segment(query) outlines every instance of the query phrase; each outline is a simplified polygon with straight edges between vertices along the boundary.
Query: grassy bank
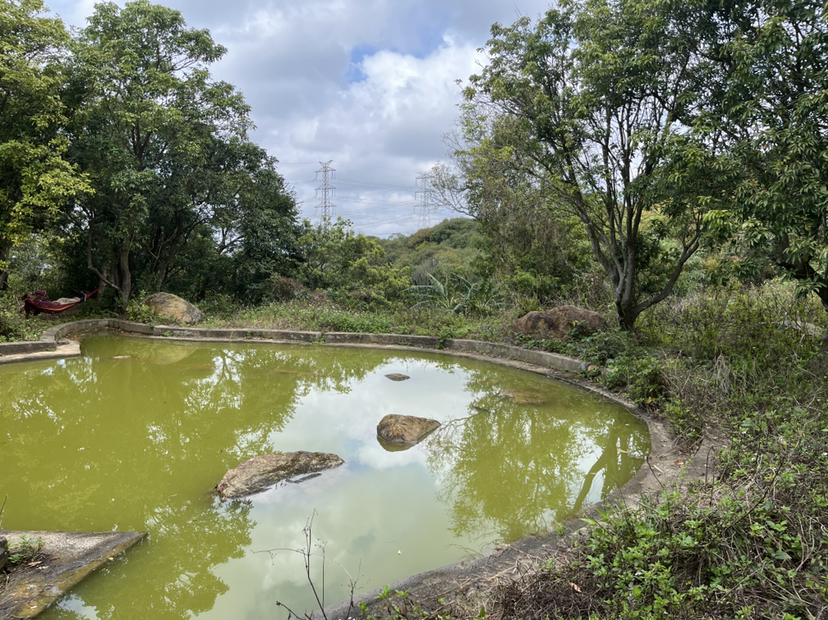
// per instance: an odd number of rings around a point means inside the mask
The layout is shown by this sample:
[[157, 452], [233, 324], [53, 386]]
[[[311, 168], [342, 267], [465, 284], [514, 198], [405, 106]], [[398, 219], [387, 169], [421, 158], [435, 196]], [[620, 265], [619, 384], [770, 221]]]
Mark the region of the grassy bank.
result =
[[[690, 448], [708, 433], [728, 437], [730, 446], [717, 456], [719, 477], [696, 484], [684, 495], [666, 489], [634, 512], [620, 508], [591, 523], [568, 551], [540, 568], [490, 592], [485, 615], [499, 618], [818, 618], [828, 615], [828, 391], [818, 332], [826, 322], [826, 314], [816, 302], [797, 300], [788, 285], [772, 282], [756, 289], [722, 288], [666, 301], [641, 317], [636, 335], [609, 330], [587, 336], [574, 331], [568, 341], [538, 340], [519, 335], [510, 327], [520, 313], [516, 308], [474, 317], [426, 307], [359, 311], [327, 302], [298, 301], [247, 309], [205, 305], [207, 326], [416, 334], [506, 342], [578, 356], [591, 362], [587, 376], [604, 387], [624, 394], [672, 424], [682, 445]], [[21, 319], [8, 301], [0, 306], [0, 327], [6, 325], [6, 338], [34, 338], [50, 322]], [[443, 608], [439, 615], [478, 616], [483, 609]], [[154, 320], [144, 307], [133, 306], [127, 318]], [[89, 303], [79, 316], [95, 316], [95, 304]], [[396, 615], [417, 618], [425, 613], [408, 611]]]
[[667, 489], [635, 512], [621, 508], [594, 522], [565, 556], [553, 559], [541, 570], [494, 592], [489, 617], [552, 618], [821, 618], [828, 608], [828, 405], [823, 361], [818, 350], [819, 339], [793, 325], [825, 321], [820, 308], [795, 301], [787, 288], [774, 284], [753, 290], [722, 290], [664, 304], [642, 320], [637, 344], [606, 362], [599, 380], [616, 384], [619, 375], [626, 375], [627, 388], [642, 403], [671, 422], [685, 443], [691, 444], [706, 433], [722, 433], [731, 439], [729, 447], [719, 455], [719, 478], [698, 484], [682, 496]]

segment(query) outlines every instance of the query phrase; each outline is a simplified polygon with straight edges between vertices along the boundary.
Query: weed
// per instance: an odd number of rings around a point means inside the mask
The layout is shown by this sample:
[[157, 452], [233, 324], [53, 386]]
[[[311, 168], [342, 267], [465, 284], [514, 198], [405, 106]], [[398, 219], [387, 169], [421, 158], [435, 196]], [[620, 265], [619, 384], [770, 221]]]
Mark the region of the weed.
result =
[[9, 564], [16, 565], [30, 561], [36, 557], [40, 551], [43, 545], [43, 539], [39, 537], [33, 540], [25, 535], [21, 535], [19, 543], [17, 547], [10, 549], [8, 560]]
[[126, 313], [127, 320], [143, 323], [150, 325], [154, 325], [161, 322], [161, 318], [154, 306], [149, 306], [140, 301], [141, 296], [136, 296], [127, 304]]
[[[314, 511], [303, 529], [305, 544], [304, 548], [300, 549], [276, 548], [264, 551], [274, 557], [279, 552], [299, 553], [303, 558], [306, 578], [323, 619], [328, 620], [325, 611], [325, 571], [326, 561], [335, 561], [325, 556], [325, 543], [318, 542], [314, 543], [312, 527], [316, 511]], [[321, 582], [317, 585], [314, 581], [312, 575], [312, 560], [315, 556], [321, 558]], [[353, 598], [357, 583], [357, 579], [353, 578], [342, 566], [337, 563], [340, 568], [348, 574], [350, 586], [350, 598], [349, 613], [355, 609]], [[288, 609], [289, 617], [304, 618], [309, 620], [313, 617], [313, 613], [298, 614], [292, 609], [278, 600], [277, 605]], [[319, 553], [313, 552], [314, 545], [319, 549]]]
[[457, 314], [463, 314], [477, 316], [488, 314], [503, 307], [503, 296], [497, 284], [491, 278], [472, 283], [458, 274], [454, 273], [445, 276], [444, 282], [427, 273], [430, 283], [411, 287], [408, 292], [409, 296], [416, 300], [414, 307], [424, 306], [437, 308]]

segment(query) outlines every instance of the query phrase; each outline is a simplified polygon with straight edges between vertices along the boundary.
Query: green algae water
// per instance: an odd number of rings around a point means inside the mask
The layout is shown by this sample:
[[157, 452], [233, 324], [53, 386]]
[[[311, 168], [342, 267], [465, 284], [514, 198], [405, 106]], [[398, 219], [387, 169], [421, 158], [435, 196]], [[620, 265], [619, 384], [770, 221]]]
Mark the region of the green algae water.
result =
[[[312, 580], [324, 588], [326, 605], [348, 598], [352, 581], [358, 596], [413, 573], [472, 557], [529, 533], [544, 530], [625, 483], [637, 470], [650, 448], [646, 425], [623, 408], [536, 374], [437, 353], [413, 353], [371, 349], [291, 345], [167, 342], [102, 334], [84, 339], [81, 358], [0, 366], [0, 452], [3, 464], [0, 497], [7, 497], [1, 526], [8, 529], [149, 532], [148, 538], [86, 580], [39, 617], [50, 619], [252, 619], [288, 617], [284, 605], [299, 613], [316, 609], [302, 554], [309, 534]], [[219, 502], [210, 491], [227, 471], [257, 454], [299, 450], [333, 452], [344, 458], [345, 465], [298, 484], [284, 483], [247, 501]], [[405, 451], [387, 451], [376, 441], [376, 423], [388, 413], [436, 418], [443, 426], [419, 445]], [[390, 372], [408, 375], [406, 382], [388, 380]]]

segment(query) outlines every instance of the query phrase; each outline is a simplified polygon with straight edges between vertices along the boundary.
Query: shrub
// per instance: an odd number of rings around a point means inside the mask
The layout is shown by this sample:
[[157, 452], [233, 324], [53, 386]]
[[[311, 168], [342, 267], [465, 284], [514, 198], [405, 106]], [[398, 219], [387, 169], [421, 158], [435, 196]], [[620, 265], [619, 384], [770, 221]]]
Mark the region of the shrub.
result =
[[0, 341], [33, 340], [37, 339], [43, 328], [43, 322], [34, 318], [27, 319], [23, 311], [22, 302], [12, 293], [2, 293], [0, 297]]

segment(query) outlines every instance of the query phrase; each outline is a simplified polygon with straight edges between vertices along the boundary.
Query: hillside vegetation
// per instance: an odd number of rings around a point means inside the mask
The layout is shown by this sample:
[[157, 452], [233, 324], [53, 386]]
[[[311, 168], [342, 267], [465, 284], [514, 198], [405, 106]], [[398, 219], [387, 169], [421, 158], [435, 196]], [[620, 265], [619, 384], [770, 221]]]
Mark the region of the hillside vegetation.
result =
[[[0, 341], [35, 339], [50, 322], [22, 316], [22, 293], [44, 288], [51, 299], [107, 285], [102, 294], [55, 321], [114, 315], [149, 322], [159, 320], [141, 301], [159, 289], [183, 296], [206, 311], [205, 325], [417, 334], [492, 340], [578, 356], [590, 364], [584, 376], [670, 422], [682, 447], [692, 451], [707, 434], [725, 439], [726, 449], [711, 457], [719, 474], [679, 494], [668, 488], [635, 511], [619, 507], [591, 523], [566, 553], [492, 593], [486, 610], [443, 607], [439, 615], [524, 618], [824, 618], [828, 615], [828, 339], [819, 337], [828, 323], [828, 96], [828, 24], [823, 3], [810, 0], [708, 2], [565, 0], [534, 22], [523, 17], [510, 26], [493, 25], [485, 65], [467, 82], [456, 130], [447, 136], [452, 160], [434, 169], [440, 201], [457, 216], [410, 235], [381, 239], [358, 233], [347, 220], [303, 221], [273, 156], [249, 139], [250, 111], [241, 93], [210, 76], [210, 66], [227, 52], [206, 31], [189, 28], [180, 13], [146, 1], [98, 4], [85, 29], [71, 33], [36, 0], [0, 5]], [[513, 330], [514, 321], [527, 312], [568, 303], [602, 312], [613, 328], [587, 335], [575, 325], [564, 341], [529, 337]], [[391, 615], [422, 616], [411, 604]]]

